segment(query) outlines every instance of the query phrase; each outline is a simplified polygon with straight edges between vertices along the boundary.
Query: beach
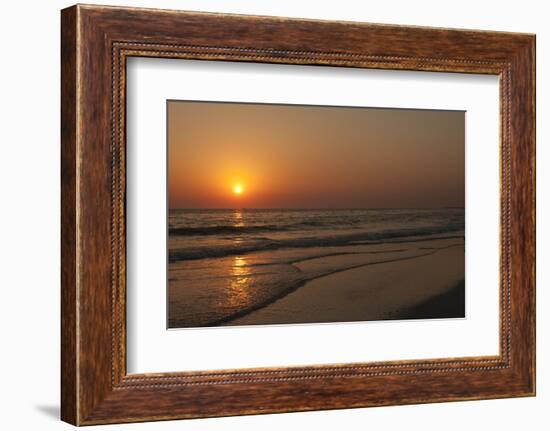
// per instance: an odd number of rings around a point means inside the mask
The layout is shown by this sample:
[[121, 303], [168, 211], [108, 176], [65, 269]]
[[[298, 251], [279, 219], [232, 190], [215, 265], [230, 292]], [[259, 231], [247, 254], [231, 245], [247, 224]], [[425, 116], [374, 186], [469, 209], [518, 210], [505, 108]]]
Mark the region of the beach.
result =
[[[198, 214], [192, 212], [172, 213], [168, 271], [168, 328], [239, 325], [289, 324], [432, 318], [464, 318], [464, 209], [443, 210], [350, 210], [326, 211], [239, 211]], [[199, 215], [202, 221], [198, 226]]]
[[233, 321], [237, 325], [260, 324], [272, 324], [283, 321], [290, 323], [303, 323], [435, 318], [441, 317], [450, 318], [464, 317], [464, 299], [460, 300], [464, 295], [464, 249], [463, 242], [454, 239], [428, 241], [420, 246], [414, 243], [404, 243], [399, 245], [407, 248], [407, 252], [399, 253], [399, 259], [393, 252], [388, 259], [388, 254], [381, 253], [377, 259], [356, 268], [340, 271], [308, 281], [300, 288], [269, 305]]

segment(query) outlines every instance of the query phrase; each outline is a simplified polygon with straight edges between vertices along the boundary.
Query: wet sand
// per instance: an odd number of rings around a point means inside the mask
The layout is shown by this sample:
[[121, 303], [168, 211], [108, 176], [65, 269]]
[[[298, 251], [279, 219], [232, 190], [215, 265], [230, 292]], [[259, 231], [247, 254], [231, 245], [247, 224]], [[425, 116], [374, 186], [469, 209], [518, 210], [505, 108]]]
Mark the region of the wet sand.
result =
[[465, 317], [465, 288], [464, 279], [451, 289], [441, 294], [434, 296], [419, 304], [410, 308], [400, 311], [395, 317], [398, 319], [417, 319], [440, 318], [448, 318], [453, 317], [460, 318]]
[[[228, 322], [233, 325], [296, 323], [346, 322], [357, 321], [436, 318], [457, 318], [464, 317], [464, 245], [455, 241], [432, 241], [418, 247], [415, 254], [396, 257], [392, 259], [375, 261], [356, 267], [350, 262], [351, 269], [345, 269], [307, 281], [300, 287], [269, 304]], [[323, 260], [350, 260], [358, 257], [352, 255], [340, 255], [294, 263], [300, 271], [307, 272], [323, 265]]]

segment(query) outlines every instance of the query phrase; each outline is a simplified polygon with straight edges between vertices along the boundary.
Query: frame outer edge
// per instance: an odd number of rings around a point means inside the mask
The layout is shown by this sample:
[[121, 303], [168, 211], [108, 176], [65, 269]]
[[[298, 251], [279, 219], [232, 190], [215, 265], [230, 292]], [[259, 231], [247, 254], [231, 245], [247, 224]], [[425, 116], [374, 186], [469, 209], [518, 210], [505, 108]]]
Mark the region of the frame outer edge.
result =
[[78, 333], [77, 316], [78, 312], [77, 285], [77, 211], [78, 199], [77, 176], [77, 145], [78, 57], [78, 6], [72, 6], [61, 11], [61, 176], [61, 335], [61, 401], [60, 415], [62, 420], [74, 425], [79, 424], [78, 387]]
[[529, 396], [536, 396], [537, 387], [536, 382], [536, 371], [537, 367], [536, 356], [536, 282], [536, 197], [536, 35], [532, 35], [529, 39], [528, 43], [527, 62], [530, 68], [527, 80], [530, 90], [528, 101], [531, 111], [528, 127], [530, 131], [529, 138], [529, 142], [531, 149], [531, 157], [529, 161], [530, 167], [529, 177], [532, 184], [532, 189], [529, 198], [531, 205], [531, 215], [530, 219], [532, 231], [532, 243], [530, 247], [531, 255], [531, 266], [530, 270], [531, 282], [529, 289], [530, 303], [531, 311], [529, 320], [530, 330], [530, 368], [529, 373], [530, 381]]
[[532, 328], [532, 341], [533, 345], [532, 360], [532, 368], [531, 375], [533, 383], [532, 388], [532, 395], [536, 397], [537, 389], [537, 377], [536, 348], [537, 344], [536, 339], [536, 279], [536, 268], [537, 264], [536, 255], [536, 243], [537, 239], [536, 234], [536, 154], [536, 105], [536, 35], [533, 35], [530, 47], [530, 53], [532, 61], [532, 74], [531, 79], [533, 84], [531, 100], [532, 108], [532, 137], [533, 153], [531, 162], [532, 166], [533, 192], [532, 200], [533, 204], [532, 217], [534, 242], [533, 247], [533, 270], [532, 268], [533, 285], [532, 289], [533, 315], [531, 320]]
[[527, 38], [526, 48], [523, 52], [524, 57], [522, 63], [526, 70], [525, 78], [526, 98], [525, 103], [528, 115], [523, 115], [525, 123], [526, 134], [526, 145], [528, 153], [525, 169], [528, 194], [525, 199], [530, 213], [526, 240], [527, 244], [524, 257], [529, 256], [525, 260], [528, 265], [529, 285], [524, 288], [525, 293], [528, 297], [526, 301], [528, 305], [526, 321], [529, 336], [527, 352], [528, 356], [526, 360], [527, 396], [536, 396], [536, 35], [532, 35]]
[[515, 52], [511, 63], [512, 87], [511, 137], [513, 144], [511, 148], [511, 180], [514, 191], [511, 204], [512, 243], [511, 268], [512, 295], [514, 298], [512, 302], [512, 334], [514, 346], [511, 358], [516, 382], [522, 396], [536, 396], [536, 337], [535, 328], [536, 310], [535, 306], [536, 222], [535, 133], [535, 36], [529, 36]]

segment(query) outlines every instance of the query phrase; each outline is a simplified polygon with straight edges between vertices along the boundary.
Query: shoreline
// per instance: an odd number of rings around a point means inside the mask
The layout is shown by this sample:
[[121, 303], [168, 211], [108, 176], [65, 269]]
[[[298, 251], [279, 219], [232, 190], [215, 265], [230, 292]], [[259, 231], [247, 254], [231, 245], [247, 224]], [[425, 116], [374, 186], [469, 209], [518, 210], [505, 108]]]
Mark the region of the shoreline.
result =
[[[176, 247], [168, 249], [168, 263], [172, 264], [180, 262], [236, 256], [243, 256], [261, 252], [277, 251], [287, 249], [312, 249], [320, 247], [351, 247], [361, 245], [371, 245], [392, 244], [415, 243], [427, 242], [437, 240], [460, 239], [465, 240], [465, 235], [462, 229], [458, 230], [432, 233], [428, 234], [390, 236], [378, 238], [362, 238], [341, 236], [332, 238], [325, 238], [322, 241], [316, 238], [311, 238], [296, 240], [272, 240], [263, 244], [245, 244], [235, 247], [234, 245], [226, 246], [221, 246], [218, 248], [205, 250], [195, 249], [192, 251], [180, 249]], [[168, 236], [174, 241], [176, 236]]]
[[[436, 249], [422, 254], [380, 261], [364, 263], [342, 269], [335, 270], [331, 272], [303, 280], [293, 285], [282, 291], [277, 295], [273, 296], [264, 302], [257, 305], [246, 310], [243, 310], [225, 318], [220, 319], [209, 324], [208, 326], [221, 326], [247, 316], [257, 311], [261, 310], [286, 297], [301, 288], [306, 287], [309, 283], [319, 279], [340, 273], [369, 266], [388, 264], [425, 257], [437, 253], [441, 249]], [[324, 256], [323, 257], [345, 256], [345, 253]], [[316, 259], [314, 258], [300, 260], [301, 262]]]
[[[292, 250], [256, 253], [249, 257], [224, 258], [216, 261], [217, 267], [215, 271], [195, 260], [183, 263], [172, 269], [169, 296], [168, 328], [196, 328], [228, 326], [341, 322], [383, 320], [414, 319], [415, 315], [432, 317], [437, 314], [413, 307], [449, 290], [464, 278], [464, 241], [448, 238], [428, 238], [424, 241], [404, 241], [399, 244], [357, 244], [352, 246], [320, 248], [305, 252]], [[456, 317], [460, 310], [448, 308], [436, 317]], [[204, 283], [208, 283], [208, 290], [204, 289]], [[180, 285], [178, 280], [187, 280]]]
[[244, 325], [317, 323], [363, 321], [399, 320], [464, 317], [464, 244], [459, 244], [431, 250], [418, 255], [367, 263], [339, 270], [303, 281], [291, 291], [287, 291], [278, 298], [252, 311], [242, 312], [239, 317], [229, 317], [217, 325], [231, 326]]

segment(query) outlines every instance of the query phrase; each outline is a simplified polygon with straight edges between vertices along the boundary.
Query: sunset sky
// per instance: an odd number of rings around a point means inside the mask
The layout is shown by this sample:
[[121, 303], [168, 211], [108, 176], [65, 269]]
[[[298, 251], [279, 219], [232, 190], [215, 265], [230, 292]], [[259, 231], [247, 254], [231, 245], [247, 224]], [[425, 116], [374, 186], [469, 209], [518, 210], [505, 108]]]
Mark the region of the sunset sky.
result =
[[168, 101], [168, 188], [170, 208], [396, 208], [463, 207], [465, 168], [464, 111], [450, 111], [356, 108], [202, 102]]

